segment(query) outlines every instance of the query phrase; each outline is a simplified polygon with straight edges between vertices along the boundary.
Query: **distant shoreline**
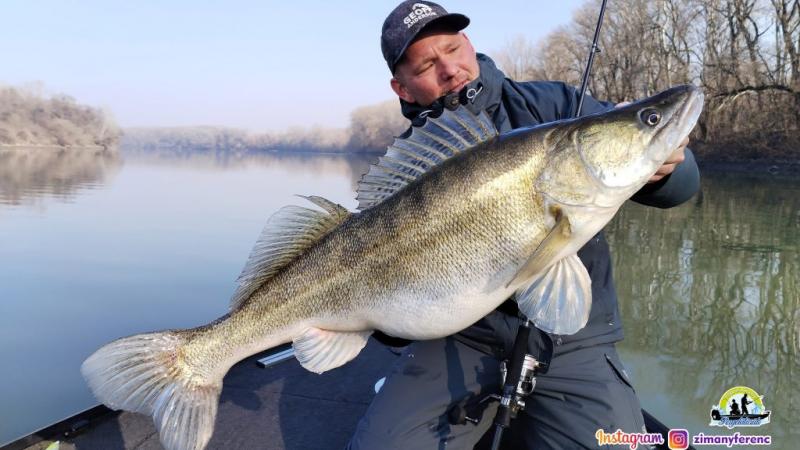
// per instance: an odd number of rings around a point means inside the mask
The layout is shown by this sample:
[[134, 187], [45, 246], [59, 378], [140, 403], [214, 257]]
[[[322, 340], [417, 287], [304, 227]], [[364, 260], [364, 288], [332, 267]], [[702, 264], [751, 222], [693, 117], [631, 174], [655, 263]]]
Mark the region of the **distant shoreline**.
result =
[[42, 148], [65, 149], [79, 148], [86, 149], [94, 149], [109, 150], [114, 147], [94, 144], [78, 145], [69, 145], [47, 144], [0, 144], [0, 148]]
[[370, 156], [382, 156], [386, 150], [342, 150], [286, 149], [264, 148], [251, 148], [243, 147], [230, 149], [218, 148], [178, 148], [172, 147], [150, 148], [139, 148], [122, 145], [120, 148], [122, 154], [134, 155], [161, 154], [183, 155], [190, 154], [207, 154], [212, 153], [233, 155], [250, 154], [313, 155], [332, 155], [355, 156], [361, 155]]
[[262, 150], [254, 149], [251, 151], [286, 154], [294, 154], [319, 155], [344, 155], [349, 156], [356, 155], [377, 156], [381, 156], [385, 154], [385, 150], [379, 151], [375, 150], [367, 151], [338, 151], [294, 150], [282, 150], [278, 149]]
[[[164, 147], [157, 149], [126, 148], [125, 146], [81, 145], [67, 145], [45, 144], [32, 145], [20, 144], [0, 144], [0, 149], [52, 149], [56, 150], [85, 149], [119, 152], [124, 155], [168, 154], [177, 155], [215, 153], [227, 153], [231, 155], [246, 153], [262, 153], [289, 156], [295, 155], [302, 156], [359, 156], [378, 157], [385, 154], [385, 150], [344, 150], [340, 151], [322, 150], [274, 149], [252, 148], [220, 149], [210, 148], [196, 149], [170, 148]], [[757, 159], [719, 161], [704, 159], [696, 155], [697, 163], [701, 171], [716, 172], [754, 173], [779, 175], [786, 174], [800, 174], [800, 161]]]
[[800, 161], [772, 160], [752, 160], [730, 161], [711, 161], [698, 159], [697, 163], [701, 171], [716, 172], [754, 173], [763, 174], [781, 175], [790, 174], [800, 174]]

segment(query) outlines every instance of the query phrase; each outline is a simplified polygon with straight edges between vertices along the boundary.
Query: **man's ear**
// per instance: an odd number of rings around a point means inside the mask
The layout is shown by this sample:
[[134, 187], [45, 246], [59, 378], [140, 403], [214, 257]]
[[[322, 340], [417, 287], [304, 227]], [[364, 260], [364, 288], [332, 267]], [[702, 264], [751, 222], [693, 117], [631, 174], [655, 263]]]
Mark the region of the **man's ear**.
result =
[[396, 94], [400, 98], [405, 101], [409, 103], [415, 103], [415, 99], [408, 91], [401, 81], [399, 81], [396, 77], [392, 77], [390, 81], [391, 88]]
[[465, 32], [461, 31], [460, 33], [464, 39], [466, 44], [467, 45], [468, 45], [472, 52], [473, 53], [475, 53], [474, 47], [472, 45], [470, 40]]

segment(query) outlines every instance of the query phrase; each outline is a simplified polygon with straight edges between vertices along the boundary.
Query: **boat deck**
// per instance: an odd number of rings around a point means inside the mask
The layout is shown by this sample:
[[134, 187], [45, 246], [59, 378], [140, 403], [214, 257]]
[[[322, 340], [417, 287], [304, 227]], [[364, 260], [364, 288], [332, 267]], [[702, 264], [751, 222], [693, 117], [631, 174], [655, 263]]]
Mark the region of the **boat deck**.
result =
[[[277, 450], [342, 449], [349, 439], [374, 394], [374, 383], [385, 374], [396, 356], [381, 344], [371, 341], [357, 358], [344, 366], [321, 375], [308, 372], [294, 359], [266, 368], [260, 368], [255, 362], [264, 355], [253, 356], [234, 366], [225, 378], [214, 432], [207, 449], [273, 449]], [[61, 438], [60, 449], [111, 450], [118, 449], [157, 450], [161, 448], [155, 428], [150, 417], [126, 412], [109, 414], [87, 426], [84, 431], [68, 438]], [[47, 448], [48, 440], [27, 448], [31, 450]]]

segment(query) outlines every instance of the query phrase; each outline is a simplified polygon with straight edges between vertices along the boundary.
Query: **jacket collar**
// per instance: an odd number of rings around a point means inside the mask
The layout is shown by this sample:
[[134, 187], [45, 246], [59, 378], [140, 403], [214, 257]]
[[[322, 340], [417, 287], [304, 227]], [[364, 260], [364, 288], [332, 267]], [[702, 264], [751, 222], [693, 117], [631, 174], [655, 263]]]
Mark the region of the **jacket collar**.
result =
[[455, 109], [459, 104], [463, 105], [476, 115], [482, 110], [486, 110], [491, 114], [500, 102], [502, 90], [502, 86], [505, 76], [488, 56], [478, 53], [477, 58], [479, 69], [479, 76], [463, 88], [459, 93], [455, 93], [439, 98], [432, 104], [428, 106], [423, 106], [416, 103], [409, 103], [400, 99], [402, 114], [411, 121], [413, 125], [418, 126], [423, 124], [428, 116], [439, 117], [444, 107]]

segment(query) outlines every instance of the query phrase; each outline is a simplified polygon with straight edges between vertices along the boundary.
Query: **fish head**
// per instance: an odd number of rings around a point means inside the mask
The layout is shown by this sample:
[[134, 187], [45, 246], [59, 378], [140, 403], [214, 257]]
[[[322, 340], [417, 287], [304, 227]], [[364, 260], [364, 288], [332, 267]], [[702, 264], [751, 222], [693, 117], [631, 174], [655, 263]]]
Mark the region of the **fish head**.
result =
[[695, 125], [702, 109], [703, 95], [699, 88], [691, 85], [684, 85], [675, 87], [643, 100], [620, 107], [606, 113], [586, 118], [585, 125], [576, 127], [572, 137], [577, 150], [589, 173], [601, 188], [629, 190], [634, 189], [639, 190], [679, 146]]
[[678, 147], [695, 125], [703, 106], [703, 95], [699, 88], [691, 85], [681, 85], [662, 92], [654, 96], [601, 113], [574, 119], [564, 126], [554, 127], [548, 140], [555, 142], [552, 162], [543, 172], [538, 182], [540, 191], [547, 192], [552, 199], [559, 203], [575, 205], [591, 205], [602, 208], [618, 208], [622, 203], [639, 190]]

